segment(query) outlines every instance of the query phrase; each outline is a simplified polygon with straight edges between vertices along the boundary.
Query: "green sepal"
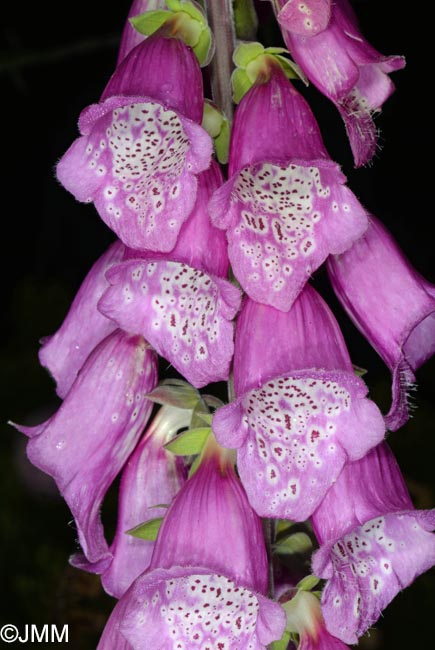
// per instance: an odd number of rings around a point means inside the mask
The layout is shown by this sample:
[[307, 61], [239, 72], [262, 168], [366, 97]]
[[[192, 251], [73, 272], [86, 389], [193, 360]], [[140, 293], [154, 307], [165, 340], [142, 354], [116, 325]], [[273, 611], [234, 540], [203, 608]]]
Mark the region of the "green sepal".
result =
[[226, 164], [228, 161], [229, 146], [230, 138], [230, 125], [228, 120], [222, 111], [221, 111], [210, 102], [206, 100], [204, 103], [204, 109], [202, 125], [212, 138], [214, 143], [215, 150], [218, 161], [222, 164]]
[[144, 396], [149, 400], [162, 405], [168, 405], [179, 408], [189, 410], [195, 408], [200, 398], [199, 392], [192, 386], [183, 380], [173, 379], [169, 379], [163, 381], [152, 391]]
[[233, 57], [233, 61], [236, 67], [239, 68], [245, 69], [249, 63], [258, 57], [259, 55], [264, 54], [264, 47], [261, 43], [255, 42], [248, 42], [246, 43], [242, 43], [234, 50]]
[[206, 441], [211, 431], [211, 427], [202, 427], [200, 428], [190, 429], [178, 435], [164, 446], [165, 449], [179, 456], [189, 456], [197, 454], [201, 452]]
[[358, 366], [354, 364], [353, 363], [353, 368], [354, 372], [357, 376], [362, 377], [368, 373], [368, 370], [364, 368]]
[[140, 33], [148, 36], [152, 34], [156, 31], [173, 15], [172, 12], [165, 10], [153, 10], [137, 16], [130, 18], [129, 21], [134, 28]]
[[282, 639], [274, 642], [269, 646], [270, 650], [287, 650], [288, 645], [291, 639], [291, 636], [289, 631], [285, 630]]
[[155, 541], [157, 537], [163, 517], [159, 518], [151, 519], [146, 522], [139, 525], [127, 531], [126, 530], [126, 534], [145, 540], [151, 541]]
[[212, 417], [206, 404], [202, 396], [199, 400], [193, 410], [190, 423], [190, 429], [195, 429], [200, 428], [205, 426], [203, 425], [211, 426]]
[[245, 70], [243, 70], [240, 68], [236, 68], [233, 72], [231, 77], [231, 81], [233, 90], [233, 95], [232, 95], [234, 103], [238, 104], [246, 93], [249, 91], [252, 86], [252, 84]]
[[196, 472], [200, 464], [202, 459], [201, 454], [199, 454], [195, 459], [191, 466], [189, 470], [188, 477], [188, 479], [192, 478], [192, 477]]
[[237, 38], [241, 40], [251, 40], [255, 39], [258, 26], [258, 19], [253, 0], [233, 0], [233, 12], [235, 29]]
[[321, 579], [314, 575], [308, 575], [303, 578], [296, 586], [297, 589], [303, 591], [310, 591], [315, 587], [317, 586]]
[[303, 532], [297, 532], [285, 537], [276, 543], [274, 551], [281, 555], [290, 555], [298, 553], [302, 554], [312, 549], [312, 542], [309, 536]]
[[291, 534], [291, 528], [292, 528], [294, 524], [292, 521], [284, 519], [279, 519], [276, 523], [276, 535], [280, 536], [282, 538], [290, 534]]
[[299, 66], [292, 60], [278, 54], [276, 54], [275, 58], [279, 63], [284, 73], [288, 79], [300, 79], [307, 87], [309, 84], [308, 79], [304, 74]]

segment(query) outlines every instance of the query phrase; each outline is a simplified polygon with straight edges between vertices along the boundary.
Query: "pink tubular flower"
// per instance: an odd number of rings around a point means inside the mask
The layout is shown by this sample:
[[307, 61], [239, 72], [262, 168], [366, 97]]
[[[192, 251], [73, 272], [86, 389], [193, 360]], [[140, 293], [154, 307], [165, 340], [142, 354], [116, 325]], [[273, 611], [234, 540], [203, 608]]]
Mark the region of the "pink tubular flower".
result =
[[97, 304], [108, 285], [104, 275], [108, 268], [122, 259], [125, 248], [121, 242], [117, 241], [95, 262], [82, 284], [74, 300], [64, 321], [58, 331], [53, 335], [44, 339], [39, 354], [40, 363], [50, 371], [57, 383], [57, 394], [63, 399], [70, 389], [80, 369], [88, 356], [96, 346], [101, 341], [117, 328], [116, 324], [97, 310]]
[[369, 230], [349, 251], [339, 256], [330, 258], [328, 268], [331, 281], [337, 295], [350, 317], [380, 355], [392, 372], [392, 387], [393, 403], [385, 421], [389, 429], [396, 430], [408, 419], [407, 393], [415, 379], [414, 373], [435, 351], [435, 287], [424, 279], [409, 263], [390, 234], [377, 219], [371, 216]]
[[327, 580], [322, 599], [322, 609], [328, 631], [347, 643], [354, 643], [372, 625], [377, 621], [382, 611], [402, 589], [411, 584], [415, 578], [435, 564], [435, 537], [431, 532], [435, 527], [435, 511], [418, 511], [414, 508], [393, 455], [384, 442], [363, 458], [347, 465], [312, 518], [314, 530], [322, 546], [313, 557], [313, 570], [316, 575]]
[[303, 521], [314, 512], [348, 460], [360, 458], [383, 439], [385, 428], [382, 416], [375, 404], [366, 398], [367, 386], [354, 373], [342, 335], [331, 311], [312, 287], [307, 285], [287, 314], [247, 299], [237, 321], [234, 364], [235, 401], [217, 411], [213, 419], [213, 430], [221, 445], [237, 449], [237, 467], [251, 504], [259, 515]]
[[[280, 638], [284, 630], [285, 616], [281, 606], [268, 600], [264, 595], [267, 588], [267, 558], [260, 520], [250, 507], [243, 489], [229, 460], [210, 443], [199, 469], [180, 491], [170, 507], [159, 532], [149, 571], [138, 578], [116, 607], [109, 621], [110, 628], [121, 633], [134, 650], [189, 648], [229, 650], [264, 650], [269, 643]], [[117, 647], [104, 633], [97, 650], [106, 650]]]
[[323, 618], [319, 601], [315, 595], [307, 591], [299, 591], [292, 600], [285, 603], [285, 608], [287, 616], [287, 628], [295, 632], [299, 635], [299, 641], [298, 650], [347, 650], [348, 647], [340, 640], [329, 633], [326, 628]]
[[132, 336], [117, 330], [99, 344], [88, 358], [58, 411], [45, 423], [32, 427], [14, 425], [17, 429], [31, 438], [27, 447], [28, 457], [33, 464], [54, 478], [75, 519], [80, 543], [85, 555], [90, 562], [110, 562], [110, 555], [99, 515], [100, 507], [106, 492], [134, 448], [151, 412], [152, 403], [144, 398], [157, 384], [157, 362], [155, 354], [140, 336]]
[[177, 38], [167, 38], [162, 32], [151, 36], [134, 48], [118, 67], [106, 87], [99, 104], [91, 105], [80, 114], [79, 125], [81, 135], [58, 163], [57, 174], [60, 181], [79, 200], [85, 202], [93, 201], [101, 217], [126, 245], [140, 250], [169, 251], [174, 247], [180, 228], [189, 215], [194, 205], [197, 187], [196, 175], [209, 166], [212, 146], [210, 136], [197, 124], [202, 121], [203, 103], [202, 76], [193, 51]]
[[240, 291], [225, 279], [228, 268], [228, 259], [225, 236], [210, 224], [206, 210], [208, 199], [213, 191], [223, 180], [218, 167], [215, 163], [198, 177], [198, 196], [193, 212], [181, 230], [177, 245], [169, 255], [129, 252], [129, 259], [111, 268], [106, 276], [111, 286], [100, 300], [99, 309], [107, 316], [115, 320], [123, 330], [142, 334], [161, 355], [170, 361], [183, 376], [196, 387], [201, 387], [211, 382], [227, 379], [233, 352], [233, 325], [231, 321], [239, 309], [241, 297]]
[[287, 21], [287, 8], [284, 0], [278, 0], [280, 6], [284, 7], [278, 16], [285, 42], [293, 58], [313, 84], [336, 105], [345, 123], [356, 166], [362, 166], [372, 158], [376, 150], [376, 130], [372, 117], [374, 112], [379, 111], [395, 88], [387, 74], [405, 67], [405, 59], [400, 56], [384, 56], [377, 52], [363, 37], [358, 28], [356, 18], [348, 0], [335, 0], [331, 5], [332, 11], [329, 23], [323, 31], [312, 36], [294, 30], [292, 24]]
[[267, 63], [264, 74], [245, 96], [238, 107], [233, 125], [229, 163], [230, 180], [215, 192], [209, 204], [209, 210], [213, 223], [227, 232], [230, 260], [235, 274], [246, 293], [254, 300], [284, 311], [288, 310], [310, 276], [323, 262], [330, 253], [343, 252], [362, 235], [367, 227], [366, 213], [350, 190], [344, 185], [345, 179], [337, 164], [331, 161], [325, 148], [315, 119], [307, 103], [285, 77], [280, 67], [273, 60]]
[[[121, 598], [135, 579], [149, 566], [155, 542], [140, 539], [125, 532], [149, 520], [164, 516], [166, 509], [160, 504], [169, 504], [185, 481], [186, 470], [182, 459], [165, 450], [163, 446], [176, 434], [179, 429], [187, 427], [190, 423], [191, 411], [163, 405], [129, 459], [122, 473], [119, 495], [118, 518], [116, 533], [109, 550], [112, 556], [112, 560], [109, 565], [104, 561], [101, 581], [105, 591], [116, 598]], [[101, 573], [99, 562], [95, 565], [88, 563], [82, 555], [76, 554], [69, 560], [73, 566], [94, 573]]]

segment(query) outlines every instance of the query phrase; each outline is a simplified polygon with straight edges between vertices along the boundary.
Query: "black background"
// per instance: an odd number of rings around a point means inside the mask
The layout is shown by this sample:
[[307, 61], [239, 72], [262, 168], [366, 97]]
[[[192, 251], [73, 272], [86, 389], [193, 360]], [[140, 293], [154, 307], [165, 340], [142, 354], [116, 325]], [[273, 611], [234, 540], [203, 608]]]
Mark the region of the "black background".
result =
[[[56, 162], [77, 135], [77, 119], [81, 108], [97, 100], [115, 65], [117, 43], [130, 3], [126, 0], [110, 3], [76, 0], [70, 3], [48, 0], [41, 2], [2, 3], [0, 78], [2, 114], [0, 140], [1, 173], [2, 279], [1, 382], [0, 535], [3, 603], [0, 612], [0, 623], [70, 624], [70, 647], [85, 650], [93, 648], [114, 601], [101, 591], [98, 579], [68, 567], [67, 559], [76, 546], [71, 516], [50, 479], [31, 466], [26, 459], [24, 438], [4, 423], [9, 419], [28, 424], [44, 420], [57, 406], [52, 381], [37, 362], [38, 340], [57, 329], [86, 271], [112, 240], [112, 235], [99, 219], [92, 205], [81, 205], [56, 182], [53, 170]], [[303, 91], [309, 99], [319, 121], [331, 157], [341, 163], [352, 188], [364, 205], [386, 223], [419, 271], [430, 281], [435, 282], [433, 243], [433, 99], [433, 67], [431, 22], [422, 3], [410, 5], [392, 0], [360, 0], [354, 2], [364, 34], [383, 54], [405, 54], [408, 64], [406, 70], [393, 74], [397, 89], [378, 118], [381, 148], [371, 166], [354, 171], [342, 123], [334, 108], [312, 88]], [[404, 428], [389, 437], [418, 507], [434, 506], [434, 476], [435, 360], [430, 360], [418, 373], [415, 416]], [[433, 636], [434, 573], [433, 569], [396, 598], [371, 636], [363, 641], [364, 647], [391, 650], [419, 647]], [[385, 411], [389, 403], [389, 375], [382, 363], [340, 311], [321, 269], [313, 280], [333, 307], [342, 325], [355, 364], [368, 369], [366, 379], [372, 395]], [[103, 513], [111, 526], [116, 496], [113, 489]], [[270, 35], [273, 28], [264, 21], [261, 33]]]

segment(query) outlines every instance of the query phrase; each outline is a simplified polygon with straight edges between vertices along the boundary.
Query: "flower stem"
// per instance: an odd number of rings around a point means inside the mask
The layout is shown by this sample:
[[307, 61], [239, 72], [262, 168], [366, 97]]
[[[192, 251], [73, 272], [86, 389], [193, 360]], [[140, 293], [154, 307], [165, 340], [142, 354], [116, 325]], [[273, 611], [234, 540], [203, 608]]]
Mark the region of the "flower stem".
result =
[[215, 52], [210, 64], [213, 100], [223, 111], [228, 119], [232, 121], [233, 109], [231, 82], [231, 75], [233, 66], [232, 61], [232, 56], [235, 45], [235, 36], [233, 19], [232, 0], [206, 0], [206, 8], [208, 21], [214, 36], [215, 42]]

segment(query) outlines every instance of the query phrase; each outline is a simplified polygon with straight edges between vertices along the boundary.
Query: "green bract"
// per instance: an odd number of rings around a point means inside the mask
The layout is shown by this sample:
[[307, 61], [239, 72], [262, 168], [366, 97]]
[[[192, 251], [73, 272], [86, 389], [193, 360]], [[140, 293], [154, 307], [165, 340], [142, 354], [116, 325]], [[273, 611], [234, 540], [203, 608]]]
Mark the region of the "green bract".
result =
[[149, 36], [155, 32], [167, 22], [173, 29], [173, 34], [179, 36], [188, 46], [192, 47], [201, 66], [206, 66], [211, 60], [214, 51], [212, 35], [207, 23], [206, 17], [197, 3], [181, 0], [165, 0], [169, 10], [153, 10], [129, 19], [134, 28], [142, 34]]

